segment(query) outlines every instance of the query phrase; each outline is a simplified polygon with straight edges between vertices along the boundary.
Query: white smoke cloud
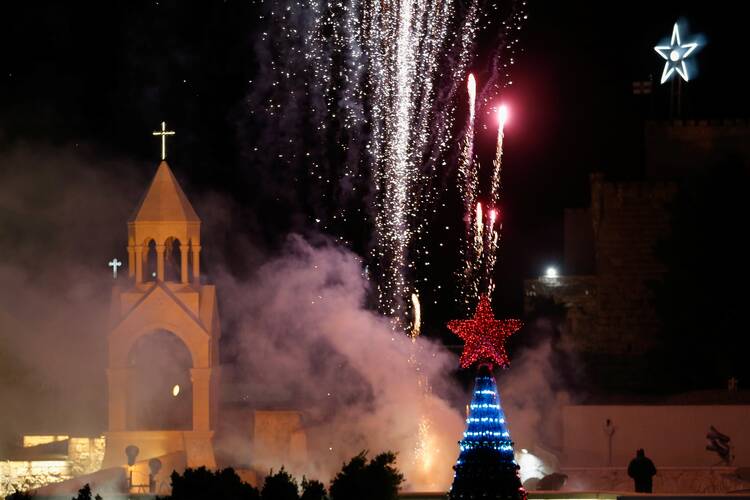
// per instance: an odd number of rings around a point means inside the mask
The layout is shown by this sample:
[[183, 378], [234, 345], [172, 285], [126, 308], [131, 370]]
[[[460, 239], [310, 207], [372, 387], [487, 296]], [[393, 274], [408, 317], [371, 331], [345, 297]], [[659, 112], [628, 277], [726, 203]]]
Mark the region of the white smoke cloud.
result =
[[524, 448], [531, 450], [540, 447], [552, 451], [559, 451], [562, 445], [561, 407], [571, 402], [572, 396], [568, 391], [559, 389], [553, 381], [560, 378], [552, 362], [553, 354], [552, 343], [546, 339], [536, 347], [520, 352], [507, 372], [498, 375], [498, 384], [503, 406], [508, 416], [511, 435], [514, 440], [516, 451]]
[[106, 338], [112, 275], [107, 263], [113, 256], [125, 260], [124, 223], [138, 194], [139, 179], [130, 163], [93, 159], [89, 151], [71, 148], [61, 149], [32, 145], [20, 145], [0, 155], [0, 381], [0, 453], [8, 442], [16, 441], [19, 433], [94, 433], [103, 430], [105, 399]]
[[[312, 460], [306, 473], [327, 479], [332, 477], [344, 462], [362, 450], [381, 451], [390, 449], [399, 453], [399, 465], [414, 488], [434, 487], [441, 490], [449, 487], [463, 423], [460, 413], [435, 393], [457, 394], [458, 390], [448, 377], [457, 359], [441, 347], [421, 337], [414, 343], [401, 333], [393, 331], [388, 320], [364, 307], [368, 283], [363, 277], [360, 258], [329, 241], [313, 245], [299, 236], [291, 235], [282, 255], [265, 263], [248, 283], [241, 283], [226, 275], [218, 281], [224, 297], [223, 312], [237, 322], [240, 335], [235, 346], [252, 382], [244, 396], [261, 406], [295, 402], [308, 413], [308, 432]], [[415, 461], [419, 421], [423, 415], [429, 415], [431, 435], [429, 477], [424, 472], [424, 461]], [[418, 374], [427, 377], [435, 390], [426, 396], [418, 381]], [[421, 361], [419, 374], [409, 357], [416, 351]]]

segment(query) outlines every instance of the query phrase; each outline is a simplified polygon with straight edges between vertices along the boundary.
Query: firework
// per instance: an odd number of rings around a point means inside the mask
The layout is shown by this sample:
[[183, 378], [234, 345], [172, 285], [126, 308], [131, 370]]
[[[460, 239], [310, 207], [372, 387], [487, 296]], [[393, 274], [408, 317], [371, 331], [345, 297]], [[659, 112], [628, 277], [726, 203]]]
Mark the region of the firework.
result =
[[470, 115], [469, 122], [471, 127], [473, 128], [475, 116], [476, 87], [476, 81], [474, 75], [470, 73], [467, 79], [467, 92], [469, 100], [469, 111]]
[[483, 211], [481, 202], [476, 204], [475, 222], [474, 255], [478, 262], [479, 258], [480, 259], [483, 252], [484, 242], [484, 230]]
[[507, 106], [501, 105], [498, 109], [498, 131], [496, 153], [493, 163], [493, 169], [491, 187], [491, 198], [494, 203], [496, 203], [498, 199], [500, 184], [500, 177], [502, 165], [504, 131], [504, 127], [508, 114]]
[[[377, 0], [352, 0], [334, 15], [323, 15], [328, 9], [320, 8], [322, 23], [332, 32], [340, 31], [342, 37], [332, 40], [350, 49], [341, 53], [350, 72], [344, 74], [347, 85], [340, 102], [351, 103], [357, 111], [344, 116], [359, 117], [369, 125], [370, 132], [366, 142], [374, 184], [374, 219], [375, 243], [372, 254], [379, 276], [377, 287], [380, 310], [394, 318], [396, 327], [408, 330], [408, 299], [414, 291], [414, 281], [420, 271], [419, 261], [427, 256], [426, 246], [429, 212], [437, 195], [435, 181], [450, 145], [456, 94], [466, 76], [480, 24], [480, 0], [470, 0], [460, 19], [454, 3], [441, 0], [399, 0], [384, 2]], [[472, 164], [476, 87], [473, 77], [468, 80], [471, 122], [465, 136], [463, 152], [465, 204], [468, 208], [474, 205], [478, 177]], [[327, 37], [317, 47], [320, 63], [317, 74], [330, 79], [333, 73], [330, 63], [337, 58], [330, 48], [330, 41]], [[451, 69], [446, 77], [443, 68], [449, 60]]]
[[412, 340], [416, 342], [416, 338], [420, 335], [421, 331], [421, 307], [418, 294], [413, 292], [411, 296], [412, 305], [413, 319], [411, 333]]
[[494, 286], [493, 273], [496, 261], [498, 244], [499, 233], [496, 227], [497, 213], [497, 209], [494, 208], [489, 211], [489, 215], [485, 232], [485, 239], [484, 243], [485, 247], [484, 258], [481, 266], [482, 270], [481, 279], [481, 290], [491, 295], [494, 290]]
[[378, 285], [381, 309], [399, 322], [405, 311], [404, 299], [412, 293], [412, 280], [415, 256], [409, 253], [415, 242], [424, 235], [426, 228], [421, 209], [434, 196], [429, 187], [430, 177], [424, 167], [426, 148], [431, 139], [445, 140], [445, 130], [434, 137], [433, 123], [446, 120], [440, 111], [436, 110], [434, 89], [445, 48], [443, 44], [454, 35], [449, 32], [449, 22], [453, 14], [452, 3], [433, 0], [401, 0], [396, 7], [379, 2], [368, 3], [363, 18], [364, 46], [370, 65], [368, 84], [373, 94], [371, 113], [372, 133], [370, 149], [375, 165], [375, 227], [377, 246], [373, 249], [383, 277]]
[[[370, 265], [374, 270], [379, 310], [395, 319], [394, 324], [404, 331], [409, 331], [409, 299], [418, 283], [427, 283], [430, 275], [423, 270], [429, 258], [429, 225], [455, 153], [462, 157], [467, 169], [472, 169], [474, 118], [508, 80], [507, 66], [517, 42], [517, 30], [523, 22], [525, 1], [511, 0], [485, 5], [485, 0], [468, 0], [464, 3], [435, 0], [346, 0], [338, 3], [319, 0], [271, 0], [262, 2], [262, 20], [268, 27], [259, 40], [258, 63], [264, 76], [253, 83], [253, 92], [248, 100], [252, 114], [263, 109], [269, 119], [260, 133], [268, 135], [266, 143], [279, 145], [277, 151], [255, 150], [249, 161], [259, 169], [287, 167], [295, 178], [312, 180], [304, 185], [315, 211], [311, 218], [320, 230], [336, 234], [341, 242], [349, 242], [341, 233], [353, 234], [372, 221], [373, 231]], [[462, 146], [454, 148], [454, 113], [475, 56], [475, 44], [480, 29], [496, 34], [494, 51], [487, 68], [488, 78], [482, 90], [468, 82], [471, 103], [469, 128], [462, 128]], [[460, 188], [467, 193], [466, 212], [474, 208], [477, 180], [474, 174]]]
[[416, 381], [422, 393], [421, 405], [422, 409], [419, 419], [418, 430], [414, 446], [413, 463], [415, 467], [415, 474], [410, 479], [420, 485], [433, 487], [432, 469], [438, 452], [431, 430], [430, 409], [431, 386], [428, 378], [422, 368], [419, 358], [421, 347], [416, 341], [421, 332], [421, 307], [418, 295], [414, 292], [411, 296], [412, 308], [412, 326], [410, 334], [412, 341], [411, 351], [408, 361], [415, 371]]
[[467, 82], [467, 88], [469, 111], [469, 118], [466, 131], [464, 137], [464, 142], [459, 161], [458, 176], [460, 184], [460, 191], [463, 198], [466, 216], [465, 217], [467, 228], [467, 240], [471, 242], [472, 229], [471, 212], [474, 206], [475, 201], [478, 178], [474, 161], [474, 138], [475, 116], [476, 92], [476, 82], [473, 74], [469, 74]]
[[[486, 256], [482, 265], [482, 290], [491, 295], [494, 290], [494, 281], [493, 276], [497, 258], [497, 253], [499, 236], [499, 232], [495, 227], [495, 221], [497, 216], [496, 207], [490, 211], [490, 217], [485, 244], [486, 248]], [[499, 202], [503, 150], [504, 128], [508, 115], [508, 111], [507, 106], [501, 105], [498, 109], [498, 132], [495, 158], [493, 162], [493, 167], [491, 183], [491, 200], [493, 206], [498, 206]]]
[[468, 214], [474, 204], [478, 178], [477, 177], [474, 162], [474, 155], [473, 151], [474, 147], [475, 113], [476, 97], [476, 82], [473, 74], [469, 74], [467, 82], [467, 90], [469, 110], [469, 118], [464, 139], [464, 144], [459, 164], [459, 178], [463, 179], [462, 193], [466, 210]]
[[[490, 178], [488, 209], [485, 215], [482, 202], [476, 202], [475, 209], [468, 211], [466, 217], [470, 222], [467, 233], [467, 246], [462, 277], [462, 289], [464, 306], [470, 307], [475, 301], [479, 293], [493, 294], [494, 286], [493, 275], [497, 257], [498, 245], [502, 224], [497, 225], [499, 200], [500, 196], [504, 132], [504, 128], [508, 115], [508, 108], [502, 104], [497, 110], [498, 122], [498, 130], [496, 151]], [[464, 200], [477, 197], [475, 186], [465, 185]], [[478, 178], [478, 166], [473, 175]]]
[[415, 460], [420, 470], [421, 474], [427, 476], [431, 471], [434, 458], [433, 454], [437, 451], [432, 448], [434, 447], [433, 440], [430, 433], [431, 427], [430, 421], [426, 416], [422, 416], [419, 423], [417, 444], [415, 448]]
[[463, 296], [468, 299], [476, 294], [475, 287], [475, 264], [478, 258], [477, 251], [481, 237], [477, 238], [479, 232], [477, 228], [481, 217], [474, 217], [474, 211], [478, 181], [478, 168], [474, 161], [474, 140], [476, 93], [476, 81], [473, 74], [469, 74], [467, 81], [467, 91], [469, 111], [469, 116], [460, 157], [458, 171], [459, 187], [464, 203], [464, 217], [466, 228], [466, 245], [464, 257], [464, 268], [460, 274]]

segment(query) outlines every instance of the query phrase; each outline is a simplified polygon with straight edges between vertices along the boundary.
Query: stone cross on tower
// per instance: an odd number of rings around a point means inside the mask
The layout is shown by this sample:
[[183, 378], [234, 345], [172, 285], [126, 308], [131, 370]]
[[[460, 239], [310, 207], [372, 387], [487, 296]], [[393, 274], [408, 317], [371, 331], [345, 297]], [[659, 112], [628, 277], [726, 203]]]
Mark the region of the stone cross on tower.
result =
[[166, 136], [176, 135], [174, 131], [167, 131], [165, 122], [163, 121], [161, 124], [161, 131], [154, 131], [151, 135], [157, 136], [161, 136], [161, 159], [164, 160], [166, 159]]
[[113, 270], [113, 279], [117, 278], [117, 271], [120, 266], [122, 266], [122, 262], [120, 261], [116, 258], [115, 258], [107, 264], [110, 268], [111, 266]]

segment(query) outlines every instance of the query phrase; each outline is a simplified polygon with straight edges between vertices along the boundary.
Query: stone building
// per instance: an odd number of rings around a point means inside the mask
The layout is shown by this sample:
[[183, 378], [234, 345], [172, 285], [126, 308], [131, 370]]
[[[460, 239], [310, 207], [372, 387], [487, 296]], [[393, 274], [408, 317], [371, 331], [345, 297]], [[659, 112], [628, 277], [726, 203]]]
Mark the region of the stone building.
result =
[[676, 191], [676, 184], [667, 182], [607, 182], [601, 174], [592, 174], [591, 179], [591, 205], [586, 209], [565, 210], [565, 275], [553, 278], [543, 277], [525, 282], [526, 309], [530, 310], [536, 297], [547, 296], [566, 306], [568, 334], [575, 350], [592, 358], [630, 358], [639, 356], [653, 348], [660, 325], [653, 304], [653, 293], [649, 285], [662, 276], [664, 269], [653, 251], [657, 242], [668, 233], [670, 224], [668, 206]]
[[644, 177], [639, 181], [607, 180], [603, 174], [595, 173], [590, 176], [590, 205], [585, 208], [566, 209], [564, 219], [564, 265], [560, 277], [529, 279], [524, 284], [526, 313], [530, 312], [537, 298], [547, 297], [566, 307], [569, 346], [585, 361], [591, 373], [605, 375], [617, 389], [641, 382], [635, 376], [657, 344], [661, 326], [655, 307], [653, 285], [663, 278], [665, 269], [655, 252], [658, 242], [670, 235], [670, 203], [678, 192], [680, 180], [690, 173], [727, 157], [750, 158], [750, 123], [733, 120], [719, 122], [694, 121], [652, 122], [645, 125]]

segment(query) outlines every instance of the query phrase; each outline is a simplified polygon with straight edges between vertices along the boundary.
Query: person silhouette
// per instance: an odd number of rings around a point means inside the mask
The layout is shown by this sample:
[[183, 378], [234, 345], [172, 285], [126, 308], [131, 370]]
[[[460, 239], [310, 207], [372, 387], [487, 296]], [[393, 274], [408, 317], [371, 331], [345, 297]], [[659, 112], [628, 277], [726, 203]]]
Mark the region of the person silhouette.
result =
[[636, 457], [631, 461], [628, 467], [628, 476], [634, 479], [635, 487], [635, 491], [641, 493], [652, 493], [652, 479], [657, 471], [652, 461], [647, 456], [646, 458], [644, 449], [638, 449], [636, 453]]

